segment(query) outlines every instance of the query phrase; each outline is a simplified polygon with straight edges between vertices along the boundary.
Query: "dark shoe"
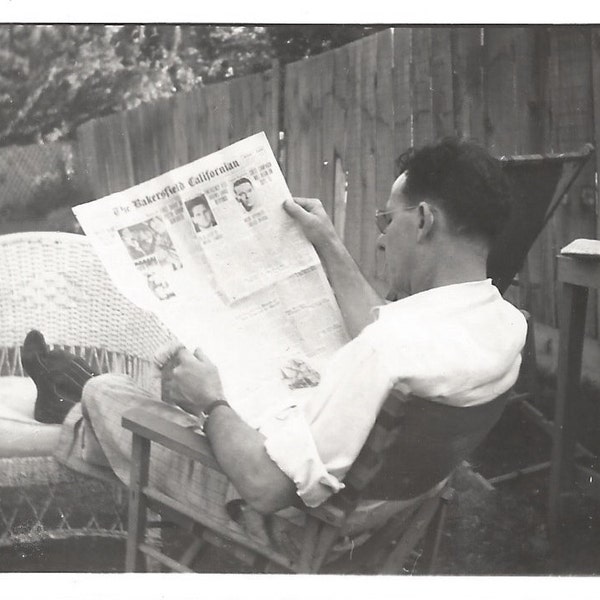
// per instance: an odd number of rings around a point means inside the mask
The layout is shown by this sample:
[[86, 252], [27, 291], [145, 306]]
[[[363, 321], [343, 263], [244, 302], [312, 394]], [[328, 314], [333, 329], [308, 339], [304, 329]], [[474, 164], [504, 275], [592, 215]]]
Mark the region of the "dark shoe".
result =
[[38, 330], [32, 330], [26, 336], [21, 352], [21, 359], [24, 371], [31, 377], [37, 387], [37, 395], [34, 412], [34, 418], [38, 421], [44, 423], [62, 423], [66, 415], [75, 403], [80, 401], [83, 387], [88, 380], [97, 374], [85, 361], [68, 352], [60, 350], [49, 350], [43, 335]]

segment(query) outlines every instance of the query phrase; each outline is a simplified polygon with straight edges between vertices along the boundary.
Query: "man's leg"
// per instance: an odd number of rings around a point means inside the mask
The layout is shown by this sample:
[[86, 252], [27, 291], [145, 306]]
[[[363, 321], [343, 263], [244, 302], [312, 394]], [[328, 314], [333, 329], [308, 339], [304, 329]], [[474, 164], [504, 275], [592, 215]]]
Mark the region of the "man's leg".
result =
[[[151, 393], [141, 388], [126, 375], [105, 374], [90, 379], [83, 390], [82, 401], [82, 410], [85, 415], [86, 433], [91, 428], [94, 437], [87, 437], [91, 442], [95, 456], [105, 458], [115, 473], [127, 485], [129, 481], [131, 458], [131, 433], [121, 427], [121, 416], [129, 409], [141, 407], [163, 418], [187, 427], [197, 427], [197, 421], [195, 417], [154, 397]], [[226, 496], [229, 484], [226, 476], [156, 444], [152, 444], [150, 474], [150, 484], [169, 496], [176, 498], [199, 510], [216, 524], [236, 527], [225, 510]]]
[[82, 413], [84, 417], [86, 453], [102, 462], [107, 461], [111, 467], [122, 481], [128, 482], [131, 453], [131, 433], [121, 427], [122, 414], [133, 408], [143, 407], [148, 411], [185, 426], [192, 426], [196, 424], [195, 418], [180, 410], [162, 402], [148, 391], [139, 386], [129, 376], [120, 374], [105, 374], [90, 379], [84, 387], [82, 395]]

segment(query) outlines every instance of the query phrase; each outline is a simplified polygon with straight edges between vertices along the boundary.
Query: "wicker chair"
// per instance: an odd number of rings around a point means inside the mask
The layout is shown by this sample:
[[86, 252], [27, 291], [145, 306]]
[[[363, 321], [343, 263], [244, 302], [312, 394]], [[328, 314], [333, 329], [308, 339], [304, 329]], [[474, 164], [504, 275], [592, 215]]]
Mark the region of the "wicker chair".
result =
[[[3, 396], [1, 384], [4, 377], [24, 377], [20, 356], [20, 346], [27, 332], [34, 327], [43, 331], [49, 343], [81, 356], [102, 372], [128, 373], [144, 386], [150, 386], [149, 361], [155, 348], [170, 337], [154, 317], [136, 307], [118, 292], [84, 236], [66, 233], [44, 232], [29, 232], [0, 236], [0, 404]], [[116, 480], [102, 481], [78, 474], [61, 465], [51, 456], [0, 458], [0, 547], [49, 539], [62, 539], [74, 536], [124, 536], [125, 493]]]

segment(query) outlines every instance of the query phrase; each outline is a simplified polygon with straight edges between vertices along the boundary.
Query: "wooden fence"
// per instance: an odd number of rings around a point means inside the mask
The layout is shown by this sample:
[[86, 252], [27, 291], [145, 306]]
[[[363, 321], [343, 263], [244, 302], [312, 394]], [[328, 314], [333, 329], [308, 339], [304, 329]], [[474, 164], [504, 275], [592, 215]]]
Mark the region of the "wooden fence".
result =
[[[577, 151], [586, 141], [600, 146], [600, 28], [588, 27], [419, 27], [390, 29], [335, 50], [280, 68], [276, 65], [267, 72], [208, 86], [170, 99], [84, 124], [78, 131], [78, 156], [95, 198], [117, 191], [190, 161], [263, 129], [279, 157], [293, 195], [321, 197], [354, 257], [375, 283], [380, 278], [381, 262], [375, 251], [374, 210], [385, 202], [394, 175], [394, 159], [412, 144], [417, 146], [444, 135], [457, 134], [476, 139], [498, 155]], [[574, 237], [597, 237], [599, 226], [595, 180], [596, 164], [589, 164], [530, 253], [527, 266], [528, 286], [523, 295], [538, 320], [556, 327], [555, 254]], [[589, 303], [588, 334], [598, 338], [599, 308], [595, 294]]]

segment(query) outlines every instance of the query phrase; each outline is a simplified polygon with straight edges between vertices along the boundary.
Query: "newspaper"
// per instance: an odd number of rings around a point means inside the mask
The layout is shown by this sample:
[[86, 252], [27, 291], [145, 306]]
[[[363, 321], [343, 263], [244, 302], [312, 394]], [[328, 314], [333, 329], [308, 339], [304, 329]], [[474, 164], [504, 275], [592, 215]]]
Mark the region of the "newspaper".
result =
[[282, 208], [283, 200], [292, 198], [264, 133], [259, 133], [207, 156], [128, 189], [74, 208], [74, 213], [117, 288], [132, 302], [155, 314], [190, 351], [199, 346], [219, 368], [225, 392], [232, 405], [251, 424], [289, 399], [289, 394], [318, 384], [320, 371], [333, 352], [348, 340], [343, 320], [317, 255], [297, 224]]

